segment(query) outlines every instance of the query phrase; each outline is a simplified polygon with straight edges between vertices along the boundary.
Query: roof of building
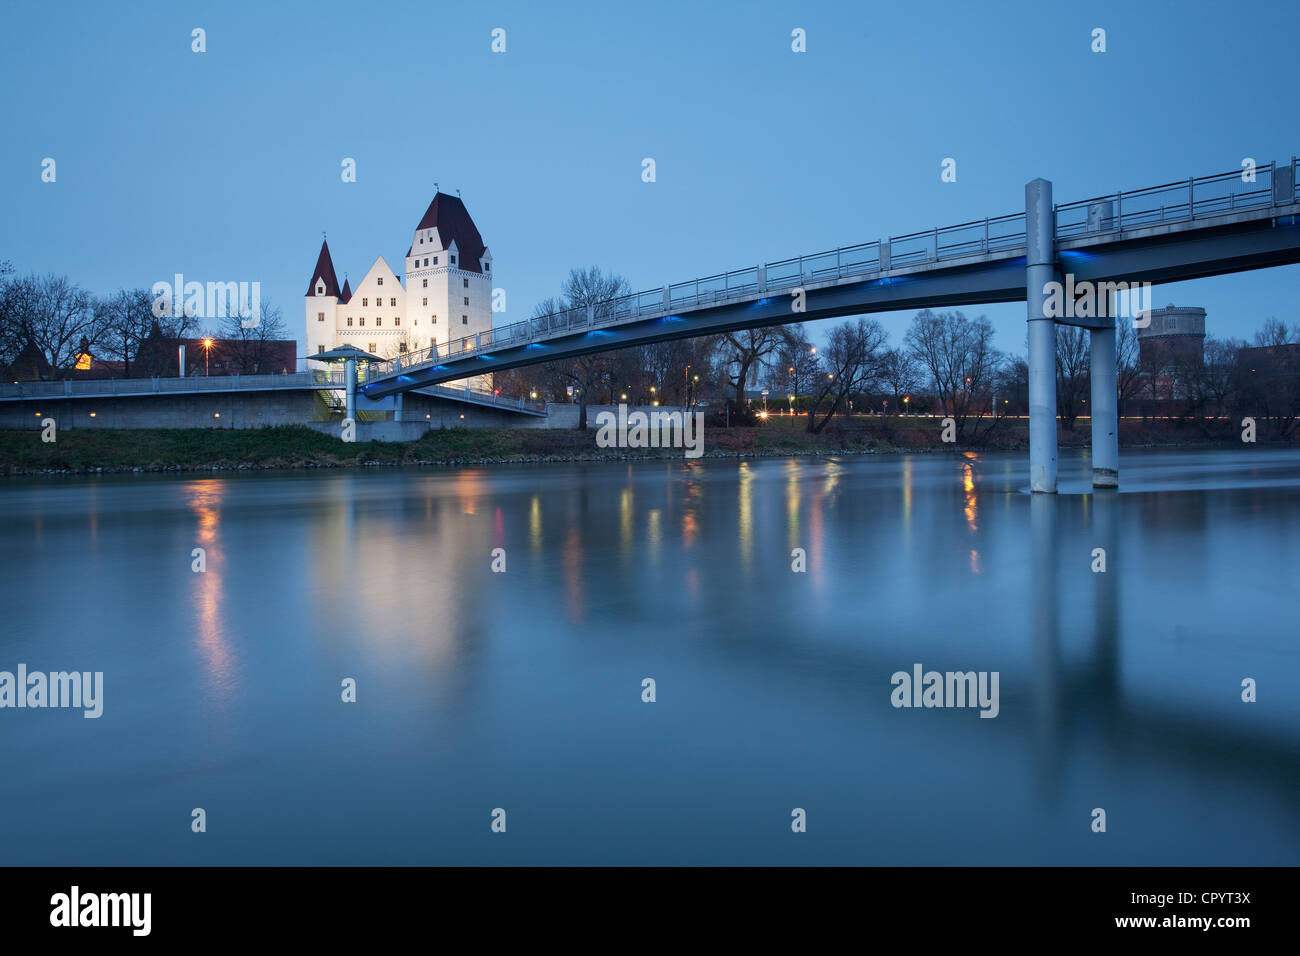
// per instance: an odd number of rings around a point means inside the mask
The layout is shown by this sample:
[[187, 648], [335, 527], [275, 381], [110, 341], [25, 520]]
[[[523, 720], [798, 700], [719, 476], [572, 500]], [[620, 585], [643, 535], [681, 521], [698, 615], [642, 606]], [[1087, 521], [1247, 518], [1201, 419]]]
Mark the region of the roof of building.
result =
[[310, 280], [306, 296], [314, 296], [318, 278], [324, 281], [326, 295], [339, 297], [340, 292], [334, 267], [327, 243], [323, 241], [322, 246], [315, 269]]
[[344, 361], [350, 359], [372, 362], [380, 362], [384, 360], [380, 357], [364, 351], [351, 344], [344, 344], [328, 351], [315, 354], [310, 354], [305, 357], [311, 361], [332, 362]]
[[348, 279], [345, 278], [345, 280], [339, 299], [340, 304], [348, 304], [350, 301], [352, 293]]
[[485, 254], [486, 248], [479, 233], [462, 200], [458, 198], [438, 191], [415, 230], [436, 228], [444, 248], [449, 248], [452, 242], [456, 243], [461, 256], [458, 268], [466, 271], [482, 272], [480, 261]]

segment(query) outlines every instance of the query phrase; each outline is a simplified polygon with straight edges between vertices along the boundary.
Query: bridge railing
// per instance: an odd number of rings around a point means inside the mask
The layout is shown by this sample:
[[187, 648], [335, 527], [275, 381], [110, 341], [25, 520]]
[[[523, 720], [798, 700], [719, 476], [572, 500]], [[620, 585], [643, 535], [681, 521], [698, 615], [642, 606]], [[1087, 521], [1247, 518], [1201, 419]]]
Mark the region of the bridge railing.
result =
[[[273, 389], [315, 387], [325, 389], [340, 389], [345, 386], [344, 369], [335, 367], [288, 374], [133, 378], [129, 379], [95, 379], [25, 382], [0, 385], [0, 398], [45, 398], [127, 396], [203, 391], [269, 390]], [[450, 397], [470, 399], [502, 407], [516, 407], [545, 412], [545, 403], [529, 401], [521, 396], [502, 396], [492, 392], [452, 386], [428, 386]], [[358, 369], [358, 380], [364, 381], [365, 365]]]
[[22, 382], [0, 385], [0, 398], [7, 398], [161, 394], [200, 391], [219, 391], [302, 387], [312, 383], [311, 372], [267, 375], [239, 375], [97, 379]]
[[[1128, 192], [1121, 192], [1056, 207], [1056, 235], [1058, 239], [1166, 223], [1187, 222], [1199, 218], [1270, 207], [1274, 202], [1274, 180], [1278, 170], [1277, 163], [1268, 163], [1251, 171], [1243, 170], [1189, 179]], [[1280, 168], [1285, 174], [1289, 168], [1291, 187], [1289, 193], [1284, 189], [1279, 201], [1296, 202], [1295, 175], [1296, 163], [1294, 159]]]
[[[1026, 216], [1018, 213], [934, 229], [707, 276], [615, 298], [589, 309], [575, 309], [533, 318], [455, 340], [375, 366], [374, 377], [382, 377], [507, 345], [538, 343], [558, 335], [586, 331], [688, 309], [748, 300], [764, 292], [781, 292], [813, 283], [872, 275], [903, 266], [918, 265], [1022, 248], [1026, 241]], [[1288, 195], [1274, 196], [1275, 163], [1257, 167], [1253, 178], [1243, 179], [1240, 170], [1056, 206], [1056, 235], [1058, 239], [1267, 207], [1276, 201], [1295, 202], [1300, 197], [1297, 159], [1289, 164], [1291, 188]]]

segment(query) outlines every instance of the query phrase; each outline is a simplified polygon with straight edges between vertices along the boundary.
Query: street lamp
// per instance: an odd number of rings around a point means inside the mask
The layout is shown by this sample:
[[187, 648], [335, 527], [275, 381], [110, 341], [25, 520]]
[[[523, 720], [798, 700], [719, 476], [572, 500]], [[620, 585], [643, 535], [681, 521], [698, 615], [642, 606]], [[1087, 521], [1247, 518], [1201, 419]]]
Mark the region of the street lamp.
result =
[[206, 338], [201, 341], [205, 351], [205, 377], [207, 377], [209, 373], [209, 361], [210, 351], [213, 345], [213, 340], [210, 338]]

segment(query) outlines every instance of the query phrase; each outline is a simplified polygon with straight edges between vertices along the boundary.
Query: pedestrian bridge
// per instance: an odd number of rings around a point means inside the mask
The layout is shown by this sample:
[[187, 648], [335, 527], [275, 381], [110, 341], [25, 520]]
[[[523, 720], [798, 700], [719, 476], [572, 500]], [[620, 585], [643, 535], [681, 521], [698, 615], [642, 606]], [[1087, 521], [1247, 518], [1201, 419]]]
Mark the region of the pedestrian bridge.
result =
[[[299, 390], [343, 389], [346, 383], [343, 369], [318, 369], [305, 372], [287, 374], [167, 377], [71, 380], [48, 382], [22, 382], [0, 385], [0, 403], [21, 402], [44, 402], [69, 398], [88, 399], [121, 397]], [[462, 387], [428, 385], [417, 388], [419, 393], [472, 405], [535, 416], [546, 416], [546, 404]]]
[[1297, 194], [1297, 160], [1184, 180], [1053, 206], [1051, 182], [1038, 178], [1027, 184], [1025, 211], [894, 237], [671, 284], [582, 308], [531, 318], [373, 366], [361, 393], [372, 399], [475, 375], [666, 340], [849, 315], [1026, 301], [1029, 333], [1030, 481], [1033, 491], [1056, 491], [1055, 324], [1070, 324], [1090, 328], [1094, 485], [1110, 488], [1118, 482], [1114, 316], [1061, 318], [1049, 304], [1052, 284], [1092, 287], [1099, 283], [1164, 283], [1300, 262], [1300, 198]]
[[[372, 398], [483, 373], [659, 341], [753, 327], [885, 311], [961, 306], [1026, 300], [1027, 211], [860, 244], [686, 281], [621, 297], [602, 304], [528, 319], [372, 366], [361, 392]], [[1250, 182], [1240, 170], [1055, 206], [1052, 210], [1056, 257], [1076, 281], [1168, 282], [1300, 261], [1300, 230], [1294, 222], [1300, 208], [1295, 161], [1259, 167]], [[804, 291], [804, 312], [792, 312], [795, 289]]]

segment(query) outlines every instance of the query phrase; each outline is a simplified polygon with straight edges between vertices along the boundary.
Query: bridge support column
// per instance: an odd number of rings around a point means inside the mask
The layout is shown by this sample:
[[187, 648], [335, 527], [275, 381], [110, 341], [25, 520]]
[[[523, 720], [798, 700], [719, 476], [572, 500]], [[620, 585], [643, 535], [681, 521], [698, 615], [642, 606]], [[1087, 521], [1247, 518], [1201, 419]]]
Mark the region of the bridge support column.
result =
[[399, 422], [403, 421], [403, 408], [404, 392], [398, 392], [394, 397], [394, 421]]
[[1055, 493], [1057, 489], [1057, 409], [1055, 367], [1055, 321], [1046, 315], [1047, 285], [1055, 280], [1054, 231], [1051, 182], [1037, 178], [1025, 186], [1027, 247], [1026, 286], [1028, 333], [1029, 411], [1031, 491], [1041, 493]]
[[357, 383], [356, 360], [348, 357], [345, 361], [345, 419], [356, 421], [356, 395]]
[[1097, 488], [1113, 488], [1118, 486], [1118, 440], [1116, 343], [1117, 331], [1114, 325], [1109, 328], [1090, 330], [1091, 433], [1092, 485]]

